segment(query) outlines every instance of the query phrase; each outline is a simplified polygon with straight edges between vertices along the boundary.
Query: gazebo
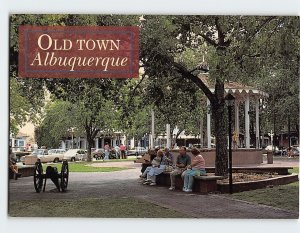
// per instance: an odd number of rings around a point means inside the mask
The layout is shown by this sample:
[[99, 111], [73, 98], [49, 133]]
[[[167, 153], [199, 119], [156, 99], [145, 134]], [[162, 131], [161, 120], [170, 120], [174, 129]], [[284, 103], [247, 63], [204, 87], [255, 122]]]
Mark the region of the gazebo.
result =
[[[255, 124], [256, 144], [255, 146], [257, 149], [260, 148], [259, 141], [260, 137], [259, 126], [259, 107], [261, 102], [263, 98], [267, 98], [269, 96], [267, 93], [260, 90], [254, 87], [248, 86], [235, 82], [229, 81], [224, 84], [226, 94], [231, 93], [235, 98], [235, 120], [234, 129], [236, 134], [238, 135], [240, 134], [240, 130], [239, 111], [240, 105], [243, 101], [245, 104], [245, 139], [244, 137], [245, 144], [245, 148], [250, 148], [250, 99], [253, 99], [255, 103]], [[211, 115], [210, 111], [207, 111], [207, 147], [211, 149]], [[213, 84], [209, 82], [208, 75], [202, 75], [198, 77], [205, 83], [207, 87], [209, 87], [210, 91], [214, 93], [215, 89]], [[209, 109], [210, 102], [207, 98], [207, 105]], [[238, 138], [237, 145], [241, 146]]]

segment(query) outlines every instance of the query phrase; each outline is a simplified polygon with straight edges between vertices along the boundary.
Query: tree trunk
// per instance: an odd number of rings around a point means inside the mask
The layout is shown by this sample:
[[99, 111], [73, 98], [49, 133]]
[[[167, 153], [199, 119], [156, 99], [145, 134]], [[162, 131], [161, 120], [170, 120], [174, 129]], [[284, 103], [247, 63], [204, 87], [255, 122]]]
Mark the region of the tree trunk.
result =
[[92, 161], [91, 150], [93, 143], [93, 139], [89, 138], [91, 139], [87, 139], [87, 161], [90, 162]]
[[212, 105], [212, 111], [214, 122], [215, 129], [216, 145], [216, 149], [215, 168], [215, 175], [220, 176], [227, 176], [228, 172], [228, 160], [227, 139], [227, 120], [226, 109], [223, 103], [220, 105], [215, 105], [217, 106]]
[[93, 140], [91, 131], [91, 127], [88, 123], [88, 121], [86, 117], [85, 128], [86, 133], [87, 147], [87, 161], [90, 162], [92, 161], [91, 154], [92, 140]]
[[[211, 102], [212, 110], [212, 115], [214, 122], [215, 126], [216, 146], [215, 172], [216, 175], [224, 176], [228, 176], [228, 164], [227, 141], [227, 117], [224, 99], [225, 92], [224, 85], [225, 73], [224, 75], [222, 67], [217, 66], [217, 74], [215, 74], [215, 77], [222, 77], [220, 78], [216, 78], [215, 93], [212, 93], [210, 90], [199, 77], [191, 73], [184, 67], [180, 64], [172, 62], [176, 68], [179, 73], [184, 77], [190, 80], [196, 84], [204, 93]], [[219, 47], [218, 54], [222, 59], [224, 51], [224, 47]]]
[[212, 101], [212, 116], [214, 120], [215, 131], [216, 143], [216, 147], [215, 170], [215, 175], [220, 176], [228, 176], [228, 160], [227, 139], [227, 135], [228, 135], [227, 131], [228, 125], [226, 108], [224, 98], [225, 91], [224, 86], [224, 82], [217, 79], [215, 86], [215, 91], [216, 101]]

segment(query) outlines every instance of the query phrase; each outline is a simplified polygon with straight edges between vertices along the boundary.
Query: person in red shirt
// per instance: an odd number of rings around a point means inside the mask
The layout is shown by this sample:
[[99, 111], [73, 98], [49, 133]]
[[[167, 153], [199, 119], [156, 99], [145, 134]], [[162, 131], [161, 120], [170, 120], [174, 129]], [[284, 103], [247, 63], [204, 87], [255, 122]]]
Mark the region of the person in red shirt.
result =
[[126, 146], [122, 144], [120, 146], [121, 155], [121, 159], [126, 159], [126, 152], [125, 154], [126, 150]]

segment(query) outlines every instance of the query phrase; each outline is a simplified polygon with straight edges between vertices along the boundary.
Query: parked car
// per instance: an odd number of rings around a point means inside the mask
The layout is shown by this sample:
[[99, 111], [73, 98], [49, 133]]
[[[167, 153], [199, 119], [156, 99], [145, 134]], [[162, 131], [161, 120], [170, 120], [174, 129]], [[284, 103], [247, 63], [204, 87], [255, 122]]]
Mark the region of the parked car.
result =
[[67, 161], [72, 161], [85, 160], [87, 157], [87, 151], [82, 149], [69, 149], [65, 154], [64, 152], [63, 159], [69, 160]]
[[104, 157], [104, 149], [102, 148], [98, 148], [100, 149], [96, 149], [92, 151], [92, 157], [96, 159], [97, 160], [105, 158]]
[[297, 146], [293, 146], [291, 147], [293, 155], [295, 156], [299, 156], [300, 147], [296, 145]]
[[[58, 150], [57, 153], [52, 153], [54, 152], [52, 151], [50, 154], [47, 149], [36, 149], [29, 155], [25, 155], [21, 162], [26, 165], [34, 165], [38, 158], [42, 163], [51, 162], [58, 163], [56, 162], [62, 161], [63, 157], [63, 153], [58, 153], [59, 152]], [[63, 152], [64, 151], [60, 151], [61, 152]]]
[[143, 147], [135, 147], [127, 151], [127, 155], [135, 155], [137, 156], [143, 154], [147, 152], [147, 149]]
[[287, 149], [283, 148], [276, 151], [275, 149], [275, 155], [278, 156], [287, 156]]
[[279, 148], [275, 146], [275, 147], [271, 145], [269, 145], [265, 147], [265, 150], [268, 151], [273, 151], [275, 148], [275, 152], [280, 150], [278, 149]]
[[63, 154], [67, 151], [64, 149], [49, 149], [48, 152], [48, 154]]
[[202, 148], [202, 144], [193, 144], [193, 147], [201, 149]]
[[13, 156], [13, 159], [17, 161], [18, 162], [23, 162], [24, 164], [25, 156], [30, 154], [32, 152], [25, 152], [15, 151], [17, 152], [12, 152], [11, 156]]

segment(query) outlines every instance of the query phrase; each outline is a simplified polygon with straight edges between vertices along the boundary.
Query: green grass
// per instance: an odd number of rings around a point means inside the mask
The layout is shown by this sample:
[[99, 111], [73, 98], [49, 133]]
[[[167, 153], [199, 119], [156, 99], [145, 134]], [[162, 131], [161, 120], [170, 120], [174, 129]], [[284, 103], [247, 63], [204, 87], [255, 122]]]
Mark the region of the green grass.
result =
[[289, 173], [298, 173], [299, 175], [299, 167], [294, 167], [293, 169], [289, 169]]
[[299, 211], [299, 182], [295, 182], [287, 185], [275, 186], [272, 188], [259, 189], [255, 190], [236, 193], [229, 196], [236, 199], [244, 200], [250, 202], [276, 207], [287, 210], [297, 212]]
[[[272, 188], [259, 189], [255, 190], [231, 194], [230, 197], [255, 203], [276, 207], [291, 211], [299, 212], [299, 181], [286, 185], [275, 186]], [[293, 169], [289, 169], [289, 173], [299, 173], [299, 167], [294, 167]]]
[[[122, 167], [98, 167], [88, 166], [92, 163], [81, 162], [79, 163], [69, 163], [69, 171], [72, 172], [113, 172], [117, 171], [126, 170], [130, 168]], [[61, 169], [61, 163], [57, 163], [59, 164], [52, 164], [49, 166], [56, 167], [60, 173]], [[48, 166], [47, 164], [43, 164], [43, 170], [45, 171], [47, 166]]]
[[141, 200], [129, 197], [123, 198], [114, 198], [92, 199], [77, 199], [71, 200], [53, 199], [49, 200], [49, 199], [38, 201], [31, 200], [25, 201], [11, 201], [9, 207], [9, 215], [13, 217], [87, 217], [110, 218], [187, 218], [189, 216], [171, 209], [166, 208]]

